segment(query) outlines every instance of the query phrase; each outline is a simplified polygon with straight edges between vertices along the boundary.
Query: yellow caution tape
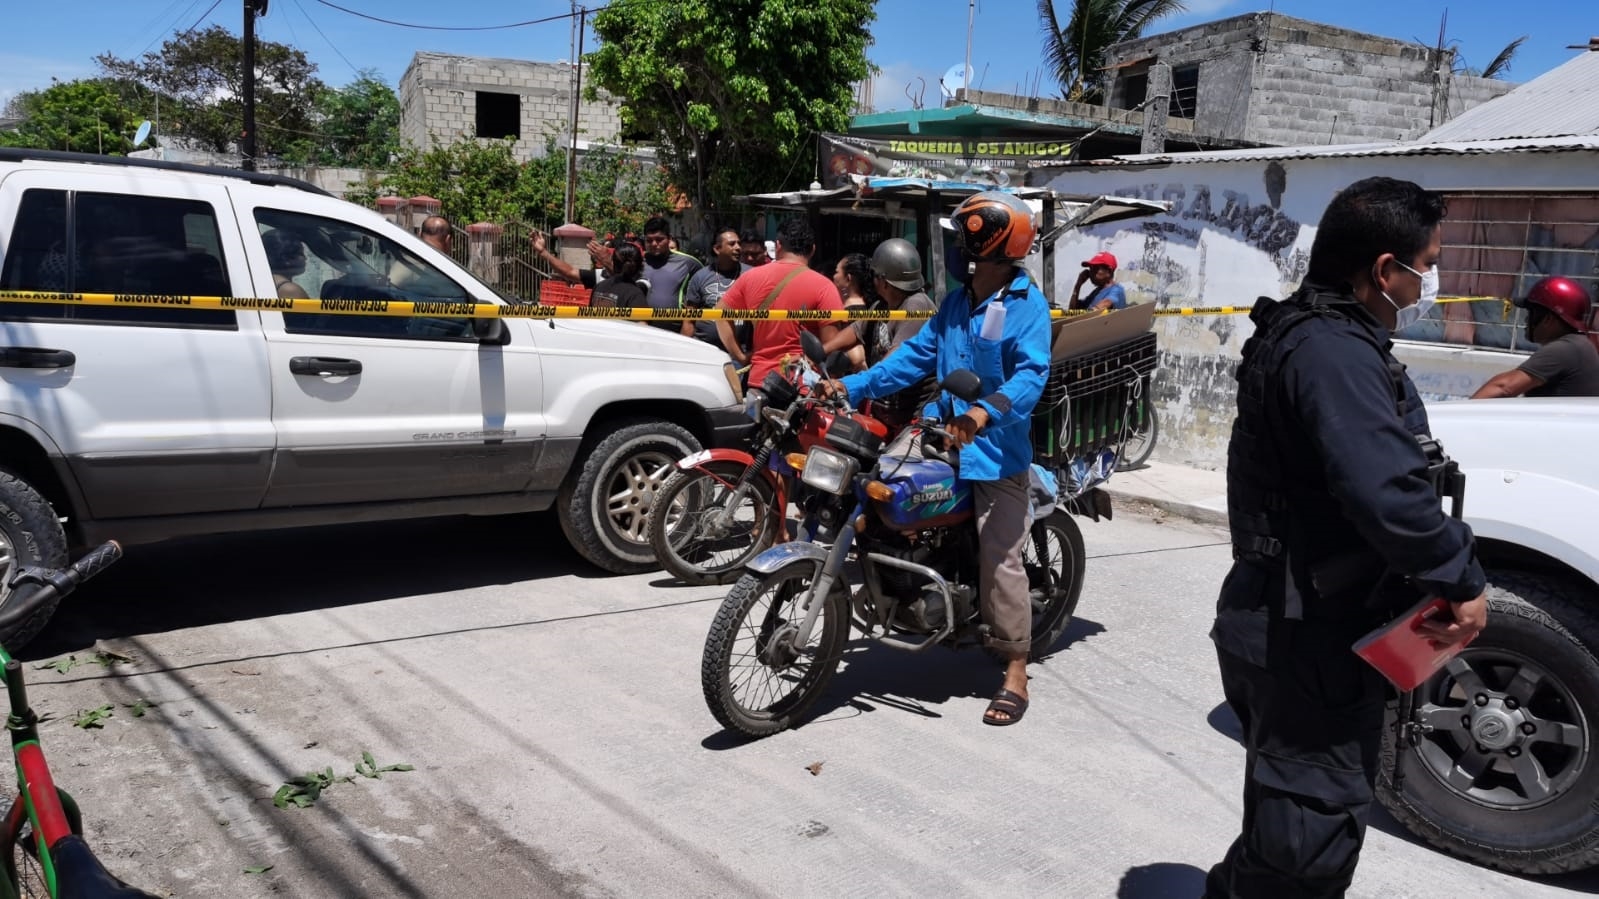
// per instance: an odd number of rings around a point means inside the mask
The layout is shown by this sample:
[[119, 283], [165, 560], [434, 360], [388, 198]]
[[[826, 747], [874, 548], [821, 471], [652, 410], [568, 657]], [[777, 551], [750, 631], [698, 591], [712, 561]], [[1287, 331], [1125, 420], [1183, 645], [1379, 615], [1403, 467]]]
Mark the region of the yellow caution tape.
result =
[[[637, 321], [893, 321], [931, 318], [932, 311], [880, 310], [796, 310], [766, 309], [718, 310], [591, 307], [535, 304], [507, 305], [473, 302], [384, 300], [378, 299], [303, 299], [268, 297], [239, 297], [16, 291], [0, 291], [0, 302], [76, 305], [246, 310], [349, 315], [462, 318], [601, 319]], [[1156, 316], [1190, 316], [1248, 314], [1251, 307], [1218, 306], [1214, 307], [1171, 307], [1154, 310]], [[1496, 297], [1451, 297], [1438, 299], [1442, 303], [1504, 300]], [[1053, 318], [1070, 318], [1107, 313], [1052, 310]]]

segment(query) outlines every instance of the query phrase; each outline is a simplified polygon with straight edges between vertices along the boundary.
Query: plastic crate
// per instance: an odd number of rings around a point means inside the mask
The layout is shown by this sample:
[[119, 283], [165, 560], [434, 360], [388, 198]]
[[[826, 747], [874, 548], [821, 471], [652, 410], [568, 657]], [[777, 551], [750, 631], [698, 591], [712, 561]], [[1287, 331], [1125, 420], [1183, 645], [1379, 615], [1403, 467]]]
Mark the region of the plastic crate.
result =
[[1147, 333], [1099, 351], [1054, 362], [1031, 424], [1035, 460], [1059, 463], [1109, 450], [1119, 451], [1128, 430], [1137, 427], [1147, 413], [1149, 398], [1149, 379], [1156, 365], [1156, 334]]

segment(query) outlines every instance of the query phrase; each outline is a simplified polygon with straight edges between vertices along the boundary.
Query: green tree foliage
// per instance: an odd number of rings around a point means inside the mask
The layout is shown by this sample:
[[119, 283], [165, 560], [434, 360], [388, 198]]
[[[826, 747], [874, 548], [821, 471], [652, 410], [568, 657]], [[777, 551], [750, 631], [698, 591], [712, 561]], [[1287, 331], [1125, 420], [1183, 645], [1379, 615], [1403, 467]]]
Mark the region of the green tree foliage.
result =
[[55, 82], [48, 88], [18, 94], [8, 105], [8, 112], [24, 119], [14, 132], [0, 132], [0, 146], [7, 146], [124, 155], [133, 149], [132, 140], [141, 117], [125, 103], [116, 85], [101, 79]]
[[361, 72], [355, 80], [342, 88], [318, 90], [314, 98], [314, 117], [318, 136], [310, 139], [314, 144], [299, 154], [308, 163], [366, 168], [387, 168], [399, 152], [400, 104], [396, 93], [371, 70]]
[[[217, 153], [228, 152], [241, 135], [243, 117], [242, 90], [242, 38], [215, 24], [205, 30], [181, 34], [137, 59], [121, 59], [106, 53], [95, 58], [106, 76], [135, 83], [163, 95], [163, 132], [183, 136]], [[315, 136], [314, 100], [327, 87], [315, 77], [316, 67], [301, 51], [283, 44], [258, 40], [256, 48], [256, 94], [257, 150], [262, 157], [294, 155], [292, 148]]]
[[1107, 49], [1115, 44], [1140, 37], [1148, 26], [1157, 20], [1185, 11], [1183, 0], [1071, 0], [1069, 17], [1063, 26], [1056, 13], [1056, 0], [1037, 0], [1038, 13], [1044, 33], [1044, 58], [1062, 88], [1062, 94], [1067, 100], [1095, 103], [1103, 101], [1106, 75], [1102, 69]]
[[[441, 212], [459, 227], [478, 221], [496, 222], [523, 221], [536, 225], [559, 222], [563, 213], [566, 172], [565, 153], [551, 137], [544, 156], [519, 164], [512, 153], [512, 141], [481, 141], [465, 138], [449, 145], [436, 144], [425, 150], [409, 146], [400, 151], [393, 172], [347, 198], [369, 204], [379, 195], [428, 196], [441, 200]], [[641, 230], [645, 220], [669, 208], [662, 170], [616, 150], [592, 149], [580, 156], [574, 214], [578, 222], [602, 234]]]
[[743, 193], [778, 189], [795, 178], [806, 184], [815, 173], [816, 132], [846, 130], [854, 107], [853, 86], [874, 71], [865, 54], [872, 40], [867, 26], [875, 19], [874, 0], [615, 0], [592, 17], [602, 47], [588, 56], [592, 85], [621, 98], [623, 121], [631, 133], [652, 135], [672, 182], [695, 195], [697, 208], [707, 213]]

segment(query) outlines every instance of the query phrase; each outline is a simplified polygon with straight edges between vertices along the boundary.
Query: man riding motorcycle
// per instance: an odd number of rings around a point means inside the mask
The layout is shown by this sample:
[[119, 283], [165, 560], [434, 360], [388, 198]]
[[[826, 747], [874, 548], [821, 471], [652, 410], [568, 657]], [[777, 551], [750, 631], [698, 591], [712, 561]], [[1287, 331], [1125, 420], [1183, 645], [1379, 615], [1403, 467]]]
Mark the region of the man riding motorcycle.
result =
[[1029, 254], [1038, 234], [1031, 210], [1020, 199], [997, 190], [967, 197], [951, 215], [958, 247], [970, 264], [964, 285], [946, 298], [935, 317], [877, 366], [821, 387], [825, 393], [841, 391], [854, 400], [886, 397], [932, 376], [942, 379], [954, 370], [969, 369], [982, 379], [983, 394], [973, 403], [942, 396], [943, 410], [954, 414], [946, 427], [960, 445], [960, 476], [973, 486], [979, 533], [979, 586], [983, 619], [990, 628], [985, 643], [1006, 659], [1005, 681], [985, 711], [983, 722], [1001, 727], [1019, 722], [1029, 706], [1026, 666], [1031, 640], [1032, 611], [1022, 558], [1031, 523], [1028, 500], [1028, 472], [1031, 461], [1030, 418], [1048, 377], [1050, 357], [1050, 314], [1047, 298], [1017, 262]]

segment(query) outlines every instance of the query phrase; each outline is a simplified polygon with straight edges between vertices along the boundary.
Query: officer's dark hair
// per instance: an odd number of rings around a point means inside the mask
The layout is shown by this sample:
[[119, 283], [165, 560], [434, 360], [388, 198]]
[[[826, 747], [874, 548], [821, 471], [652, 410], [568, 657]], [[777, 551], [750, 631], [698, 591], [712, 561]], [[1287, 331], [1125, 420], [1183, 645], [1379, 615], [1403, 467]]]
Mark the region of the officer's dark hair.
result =
[[792, 217], [784, 220], [777, 228], [776, 239], [787, 252], [804, 256], [814, 249], [816, 241], [814, 233], [808, 221], [801, 217]]
[[653, 217], [646, 221], [642, 232], [644, 235], [657, 234], [669, 234], [669, 224], [665, 218], [657, 216]]
[[1357, 276], [1369, 269], [1378, 256], [1390, 252], [1402, 262], [1413, 265], [1416, 257], [1429, 245], [1433, 232], [1447, 213], [1445, 198], [1412, 182], [1384, 177], [1372, 177], [1355, 182], [1337, 193], [1323, 213], [1312, 247], [1307, 275], [1310, 280], [1329, 285], [1352, 283]]

